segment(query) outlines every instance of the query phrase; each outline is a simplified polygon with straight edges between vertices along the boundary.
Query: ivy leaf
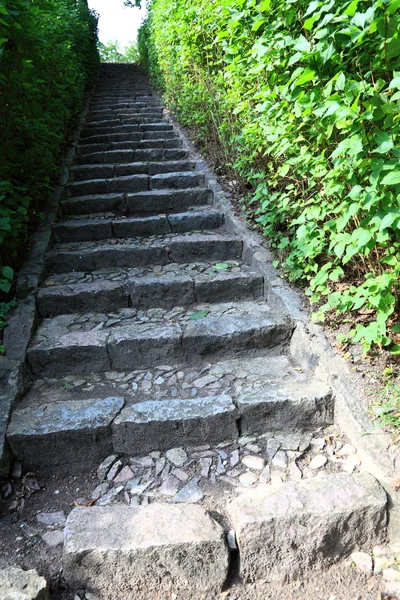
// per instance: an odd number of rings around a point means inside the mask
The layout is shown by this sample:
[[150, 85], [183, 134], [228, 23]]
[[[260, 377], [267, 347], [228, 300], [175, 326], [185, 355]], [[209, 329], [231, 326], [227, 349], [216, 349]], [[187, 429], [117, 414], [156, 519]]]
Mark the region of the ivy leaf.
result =
[[2, 270], [2, 276], [6, 278], [7, 279], [12, 280], [12, 279], [14, 275], [14, 271], [11, 267], [7, 266], [4, 266]]
[[196, 321], [204, 318], [208, 315], [210, 311], [206, 310], [202, 310], [192, 313], [189, 319], [193, 321]]
[[400, 323], [395, 325], [391, 328], [391, 331], [395, 333], [400, 333]]
[[400, 345], [396, 344], [390, 348], [390, 353], [396, 356], [400, 356]]
[[225, 263], [216, 263], [213, 268], [218, 271], [219, 270], [225, 270], [229, 268], [229, 264]]

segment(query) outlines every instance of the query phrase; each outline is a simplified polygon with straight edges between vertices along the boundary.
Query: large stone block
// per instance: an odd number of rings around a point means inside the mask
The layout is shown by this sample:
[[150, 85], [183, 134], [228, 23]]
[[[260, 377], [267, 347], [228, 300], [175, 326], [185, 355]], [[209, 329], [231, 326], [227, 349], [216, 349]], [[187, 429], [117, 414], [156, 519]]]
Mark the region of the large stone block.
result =
[[174, 173], [163, 173], [150, 177], [150, 189], [154, 190], [163, 188], [176, 189], [189, 188], [199, 186], [204, 182], [204, 174], [197, 172], [178, 172]]
[[331, 390], [327, 385], [314, 381], [274, 384], [257, 391], [239, 394], [236, 401], [241, 415], [241, 421], [242, 433], [252, 435], [261, 435], [267, 431], [284, 431], [290, 423], [290, 430], [303, 431], [312, 431], [319, 427], [327, 426], [333, 422], [334, 405]]
[[125, 408], [112, 424], [114, 451], [134, 455], [142, 455], [154, 450], [166, 450], [172, 447], [218, 443], [228, 439], [234, 439], [238, 437], [237, 420], [238, 412], [230, 396], [226, 395], [210, 397], [203, 397], [185, 400], [178, 400], [170, 399], [158, 401], [145, 401]]
[[172, 261], [180, 263], [195, 262], [202, 261], [207, 262], [240, 259], [242, 251], [242, 242], [236, 238], [225, 237], [217, 234], [194, 234], [178, 236], [171, 239], [170, 248]]
[[294, 579], [312, 569], [326, 567], [343, 557], [349, 555], [356, 546], [368, 548], [385, 541], [387, 521], [386, 494], [377, 481], [367, 472], [355, 475], [337, 474], [322, 478], [314, 478], [296, 483], [292, 482], [264, 486], [245, 492], [228, 504], [227, 511], [235, 531], [240, 554], [241, 573], [245, 583], [263, 579], [272, 582], [281, 582]]
[[181, 344], [182, 333], [180, 325], [175, 324], [170, 325], [150, 326], [140, 326], [134, 325], [115, 327], [109, 340], [108, 344], [108, 348], [112, 369], [122, 371], [129, 371], [136, 369], [151, 367], [158, 364], [167, 364], [170, 362], [179, 362], [183, 357], [183, 352]]
[[111, 437], [111, 424], [124, 405], [124, 399], [120, 397], [110, 397], [108, 398], [48, 403], [37, 407], [29, 407], [15, 410], [12, 415], [7, 434], [9, 443], [14, 455], [29, 467], [40, 468], [47, 472], [73, 472], [87, 469], [100, 462], [113, 451]]
[[193, 598], [193, 593], [198, 597], [218, 597], [227, 575], [228, 563], [228, 553], [222, 528], [200, 507], [195, 505], [173, 505], [153, 504], [146, 507], [131, 508], [122, 506], [81, 508], [72, 511], [67, 520], [63, 558], [63, 574], [68, 584], [74, 589], [89, 589], [102, 600], [126, 600], [136, 598], [142, 600], [167, 600], [173, 593], [183, 600]]
[[132, 305], [136, 308], [148, 308], [155, 307], [172, 308], [176, 306], [187, 306], [195, 302], [194, 289], [194, 284], [192, 279], [188, 276], [178, 276], [171, 274], [160, 277], [145, 277], [132, 279], [128, 281], [128, 287], [130, 294]]

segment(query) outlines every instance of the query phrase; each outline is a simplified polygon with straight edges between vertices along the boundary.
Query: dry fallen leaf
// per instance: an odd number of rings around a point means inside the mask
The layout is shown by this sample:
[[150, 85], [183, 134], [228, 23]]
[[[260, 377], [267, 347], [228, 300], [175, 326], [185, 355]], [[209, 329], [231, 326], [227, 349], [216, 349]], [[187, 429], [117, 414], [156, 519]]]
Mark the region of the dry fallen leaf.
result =
[[394, 478], [392, 481], [392, 487], [394, 491], [399, 491], [400, 489], [400, 478]]
[[95, 500], [91, 499], [81, 504], [74, 500], [73, 503], [75, 507], [90, 507], [94, 505], [95, 504]]

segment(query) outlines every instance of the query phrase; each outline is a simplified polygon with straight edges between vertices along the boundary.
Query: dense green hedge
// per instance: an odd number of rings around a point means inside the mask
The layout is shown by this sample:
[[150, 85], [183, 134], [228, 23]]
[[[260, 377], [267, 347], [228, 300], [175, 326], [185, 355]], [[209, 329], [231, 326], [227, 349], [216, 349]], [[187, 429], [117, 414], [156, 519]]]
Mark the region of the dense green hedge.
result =
[[246, 199], [246, 209], [254, 214], [281, 258], [282, 265], [290, 279], [305, 282], [312, 301], [318, 305], [320, 314], [328, 310], [363, 315], [350, 334], [368, 350], [372, 344], [383, 345], [400, 354], [400, 344], [394, 344], [399, 327], [392, 329], [399, 311], [400, 239], [400, 0], [330, 0], [326, 1], [288, 0], [152, 0], [149, 17], [139, 35], [139, 47], [143, 63], [163, 90], [167, 101], [183, 123], [194, 129], [200, 139], [226, 164], [231, 164], [251, 192]]
[[82, 108], [86, 91], [96, 73], [98, 62], [97, 43], [97, 16], [88, 10], [86, 0], [0, 0], [0, 249], [0, 289], [4, 299], [10, 290], [13, 271], [25, 248], [29, 229], [43, 209], [56, 174], [67, 136], [73, 127]]

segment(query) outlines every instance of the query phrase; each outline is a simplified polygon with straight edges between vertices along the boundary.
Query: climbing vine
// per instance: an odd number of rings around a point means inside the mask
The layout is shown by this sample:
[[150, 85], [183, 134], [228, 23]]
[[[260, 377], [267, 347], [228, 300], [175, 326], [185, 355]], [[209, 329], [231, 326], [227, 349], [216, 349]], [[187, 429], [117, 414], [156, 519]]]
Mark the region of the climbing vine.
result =
[[148, 17], [139, 35], [139, 49], [143, 63], [164, 92], [166, 100], [184, 124], [192, 128], [201, 142], [213, 151], [220, 164], [231, 166], [249, 192], [245, 198], [245, 208], [260, 225], [276, 250], [282, 266], [290, 280], [303, 282], [320, 318], [332, 313], [349, 315], [354, 326], [341, 339], [362, 342], [365, 352], [375, 345], [387, 347], [395, 354], [400, 354], [398, 335], [400, 256], [400, 0], [314, 0], [152, 0]]

